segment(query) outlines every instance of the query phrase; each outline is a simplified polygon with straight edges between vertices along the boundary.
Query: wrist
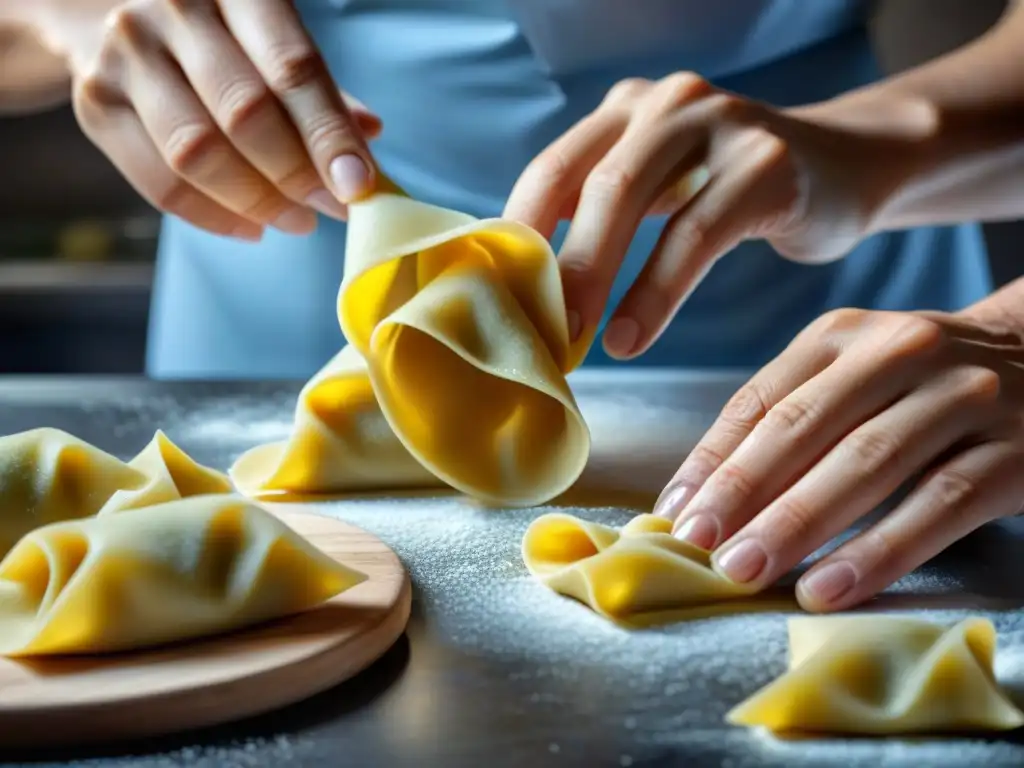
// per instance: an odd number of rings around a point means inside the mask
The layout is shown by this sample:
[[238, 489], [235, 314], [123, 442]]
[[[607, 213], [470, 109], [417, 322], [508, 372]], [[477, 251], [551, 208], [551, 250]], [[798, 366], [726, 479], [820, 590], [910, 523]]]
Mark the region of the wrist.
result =
[[832, 143], [842, 141], [847, 159], [842, 169], [860, 200], [866, 228], [865, 236], [882, 231], [901, 228], [906, 209], [911, 203], [914, 184], [934, 162], [941, 139], [941, 115], [935, 105], [920, 97], [892, 92], [883, 86], [873, 86], [863, 90], [851, 92], [828, 101], [787, 110], [789, 116], [827, 131], [832, 135]]

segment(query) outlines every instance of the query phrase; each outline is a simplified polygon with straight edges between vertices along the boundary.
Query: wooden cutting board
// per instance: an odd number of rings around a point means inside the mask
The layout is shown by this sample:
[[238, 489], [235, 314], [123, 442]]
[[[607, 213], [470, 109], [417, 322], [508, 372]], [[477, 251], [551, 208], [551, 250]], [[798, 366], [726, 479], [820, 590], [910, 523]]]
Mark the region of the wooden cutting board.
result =
[[259, 714], [309, 697], [354, 676], [384, 654], [403, 633], [410, 613], [411, 585], [399, 558], [374, 535], [341, 521], [311, 514], [282, 512], [277, 515], [328, 555], [368, 575], [368, 580], [311, 611], [229, 635], [136, 653], [25, 661], [0, 658], [0, 749], [70, 746], [150, 737], [228, 722]]

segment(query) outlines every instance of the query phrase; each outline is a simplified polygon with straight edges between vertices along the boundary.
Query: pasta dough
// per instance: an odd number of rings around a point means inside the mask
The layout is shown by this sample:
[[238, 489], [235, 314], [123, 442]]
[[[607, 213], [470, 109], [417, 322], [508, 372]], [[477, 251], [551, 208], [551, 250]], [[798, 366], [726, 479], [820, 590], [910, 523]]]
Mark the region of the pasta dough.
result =
[[22, 536], [38, 526], [58, 521], [85, 517], [139, 507], [202, 493], [223, 493], [233, 489], [227, 477], [194, 462], [160, 431], [138, 456], [127, 463], [61, 430], [42, 428], [0, 438], [0, 556], [7, 552]]
[[[570, 345], [560, 279], [554, 255], [546, 239], [526, 226], [503, 220], [482, 220], [385, 192], [350, 206], [344, 279], [339, 293], [338, 312], [342, 330], [351, 345], [304, 389], [297, 409], [296, 428], [286, 446], [262, 447], [241, 457], [231, 474], [246, 492], [346, 490], [391, 481], [405, 483], [422, 478], [378, 431], [366, 440], [367, 429], [379, 427], [371, 396], [404, 449], [430, 476], [479, 499], [496, 504], [529, 506], [552, 499], [570, 487], [582, 472], [590, 450], [590, 435], [564, 376], [582, 360], [586, 347]], [[383, 463], [374, 464], [373, 453], [387, 456]], [[365, 370], [357, 371], [356, 357], [360, 358]], [[343, 413], [349, 407], [359, 418]]]
[[414, 458], [395, 435], [378, 404], [366, 372], [366, 363], [353, 347], [347, 346], [304, 386], [298, 398], [292, 435], [289, 440], [257, 446], [243, 454], [230, 469], [231, 477], [240, 491], [251, 496], [265, 496], [278, 493], [326, 494], [352, 491], [436, 486], [440, 482]]
[[324, 554], [269, 513], [232, 494], [195, 497], [107, 516], [56, 523], [28, 533], [0, 563], [0, 655], [20, 656], [121, 651], [211, 635], [306, 610], [365, 580], [365, 575], [344, 566]]
[[790, 658], [788, 672], [733, 709], [726, 717], [733, 724], [765, 727], [773, 731], [794, 731], [881, 735], [955, 731], [1008, 730], [1024, 725], [1024, 714], [1003, 695], [994, 679], [993, 664], [997, 636], [990, 621], [974, 617], [949, 628], [916, 618], [881, 615], [793, 618], [789, 624]]
[[617, 623], [643, 625], [769, 606], [768, 601], [756, 606], [751, 601], [737, 602], [753, 593], [750, 587], [733, 583], [711, 569], [709, 553], [671, 536], [671, 521], [648, 514], [637, 515], [620, 530], [559, 513], [540, 516], [529, 527], [522, 542], [523, 558], [529, 571], [552, 590], [582, 602], [599, 614]]

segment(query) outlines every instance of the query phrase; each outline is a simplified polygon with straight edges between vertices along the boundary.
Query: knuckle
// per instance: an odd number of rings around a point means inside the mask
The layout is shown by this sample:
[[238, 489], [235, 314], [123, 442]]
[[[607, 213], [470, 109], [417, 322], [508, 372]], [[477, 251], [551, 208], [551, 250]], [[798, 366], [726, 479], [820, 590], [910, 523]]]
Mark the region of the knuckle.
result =
[[548, 185], [559, 186], [568, 180], [571, 175], [571, 165], [563, 149], [559, 147], [553, 147], [540, 155], [537, 160], [528, 170], [531, 180]]
[[751, 381], [742, 387], [727, 403], [721, 413], [719, 419], [735, 428], [745, 431], [751, 430], [766, 417], [770, 410], [770, 393], [765, 390], [764, 385], [756, 381]]
[[658, 83], [658, 89], [666, 95], [669, 100], [679, 103], [684, 103], [705, 96], [714, 90], [713, 86], [704, 78], [695, 72], [684, 71], [670, 74], [661, 79]]
[[97, 73], [89, 73], [75, 80], [72, 88], [71, 101], [77, 120], [85, 127], [92, 127], [98, 122], [101, 115], [106, 111], [110, 101], [109, 89]]
[[908, 355], [932, 354], [944, 345], [946, 335], [943, 328], [938, 324], [928, 319], [918, 316], [893, 313], [892, 326], [891, 343], [895, 350]]
[[952, 467], [947, 466], [937, 470], [932, 479], [930, 493], [938, 508], [952, 511], [961, 509], [972, 501], [979, 494], [979, 485], [978, 480]]
[[611, 204], [615, 204], [627, 198], [636, 183], [636, 178], [633, 172], [619, 164], [601, 163], [592, 172], [584, 183], [582, 192], [585, 197], [593, 197], [606, 201]]
[[633, 101], [646, 93], [652, 86], [652, 81], [642, 78], [626, 78], [615, 83], [608, 92], [605, 101], [609, 103], [617, 103]]
[[703, 444], [699, 444], [692, 449], [686, 459], [685, 466], [687, 470], [687, 479], [702, 482], [726, 462], [725, 455], [712, 447]]
[[164, 144], [163, 152], [165, 160], [170, 168], [179, 175], [189, 175], [195, 172], [219, 142], [219, 132], [210, 124], [182, 123], [171, 130]]
[[719, 466], [715, 480], [717, 487], [725, 490], [730, 499], [750, 499], [755, 495], [756, 485], [745, 469], [730, 461], [726, 461]]
[[102, 53], [109, 50], [126, 49], [131, 50], [143, 47], [147, 34], [147, 23], [144, 11], [137, 3], [126, 3], [110, 10], [105, 17], [105, 28], [100, 47]]
[[737, 119], [746, 114], [749, 104], [746, 100], [736, 94], [719, 92], [709, 98], [708, 103], [711, 114], [720, 121], [732, 121]]
[[228, 85], [221, 94], [219, 113], [221, 123], [228, 134], [234, 134], [241, 130], [255, 118], [264, 115], [273, 108], [274, 100], [273, 94], [266, 88], [251, 82], [239, 81]]
[[808, 401], [791, 396], [778, 403], [769, 410], [763, 422], [767, 429], [775, 432], [803, 434], [813, 429], [818, 420], [818, 409]]
[[790, 493], [785, 495], [778, 500], [772, 513], [771, 536], [779, 542], [796, 541], [804, 540], [810, 537], [815, 526], [816, 513], [811, 506], [794, 494]]
[[819, 334], [826, 336], [841, 335], [865, 326], [869, 317], [869, 311], [857, 308], [839, 308], [828, 312], [820, 316], [813, 324]]
[[286, 93], [300, 89], [314, 82], [325, 74], [326, 68], [320, 55], [311, 45], [292, 45], [290, 46], [278, 46], [271, 49], [266, 53], [267, 71], [266, 80], [271, 89], [278, 93]]
[[891, 437], [882, 432], [875, 429], [862, 428], [850, 434], [842, 444], [852, 457], [862, 474], [872, 474], [885, 468], [894, 467], [898, 469], [901, 464], [901, 449], [897, 442]]
[[865, 553], [865, 559], [873, 563], [890, 563], [898, 561], [896, 557], [900, 549], [899, 541], [891, 536], [887, 531], [883, 530], [884, 526], [874, 525], [861, 532], [856, 543], [857, 550]]
[[968, 402], [983, 405], [994, 403], [1000, 399], [1003, 384], [1001, 376], [995, 371], [990, 368], [978, 366], [966, 369], [961, 373], [962, 379], [960, 390], [962, 395]]
[[186, 212], [188, 200], [193, 193], [192, 188], [182, 180], [176, 178], [153, 193], [150, 200], [156, 208], [162, 211], [175, 214]]

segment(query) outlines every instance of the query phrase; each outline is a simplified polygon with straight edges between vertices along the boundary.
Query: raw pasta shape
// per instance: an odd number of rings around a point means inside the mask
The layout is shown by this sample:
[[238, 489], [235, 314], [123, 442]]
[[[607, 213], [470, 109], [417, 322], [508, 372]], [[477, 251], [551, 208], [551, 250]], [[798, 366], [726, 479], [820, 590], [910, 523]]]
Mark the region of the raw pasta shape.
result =
[[198, 493], [230, 492], [231, 485], [227, 477], [195, 463], [159, 430], [151, 442], [136, 458], [127, 463], [63, 431], [51, 428], [40, 428], [0, 438], [0, 556], [7, 552], [24, 534], [41, 525], [63, 520], [80, 518], [167, 501]]
[[134, 509], [184, 498], [202, 495], [232, 493], [234, 489], [230, 480], [226, 475], [197, 463], [166, 436], [161, 430], [157, 430], [151, 442], [134, 458], [127, 465], [142, 474], [145, 480], [141, 487], [117, 491], [98, 514]]
[[0, 563], [0, 655], [15, 657], [124, 651], [213, 635], [309, 609], [365, 580], [366, 576], [341, 564], [321, 552], [271, 514], [234, 495], [199, 496], [112, 515], [57, 523], [35, 530], [23, 538]]
[[991, 621], [973, 617], [948, 628], [921, 619], [887, 615], [862, 615], [854, 616], [792, 618], [789, 623], [790, 658], [789, 671], [727, 713], [727, 720], [736, 725], [761, 726], [776, 732], [808, 732], [867, 735], [886, 735], [959, 731], [995, 731], [1013, 729], [1024, 725], [1024, 714], [1006, 698], [994, 679], [993, 666], [997, 635]]
[[648, 514], [637, 515], [620, 530], [560, 513], [552, 513], [536, 518], [526, 531], [522, 544], [523, 557], [529, 572], [554, 591], [582, 602], [602, 616], [617, 623], [641, 626], [754, 608], [752, 601], [739, 602], [752, 594], [751, 588], [731, 582], [712, 569], [709, 553], [671, 536], [671, 521]]
[[230, 469], [231, 478], [242, 493], [256, 497], [285, 493], [308, 494], [329, 494], [353, 491], [433, 486], [439, 481], [413, 457], [395, 435], [378, 404], [366, 372], [366, 363], [353, 347], [347, 346], [305, 385], [299, 394], [292, 434], [288, 440], [255, 447], [241, 456]]
[[[344, 277], [337, 302], [340, 325], [351, 346], [311, 382], [300, 399], [295, 430], [287, 446], [261, 447], [243, 457], [231, 474], [248, 492], [281, 489], [297, 492], [350, 489], [394, 479], [401, 484], [420, 477], [379, 433], [367, 442], [363, 428], [375, 422], [371, 396], [397, 439], [430, 476], [483, 501], [503, 505], [528, 506], [547, 501], [569, 488], [582, 472], [590, 452], [590, 434], [564, 376], [582, 360], [586, 347], [570, 345], [560, 279], [553, 250], [543, 237], [524, 225], [504, 220], [484, 220], [415, 201], [399, 194], [381, 192], [350, 206]], [[376, 465], [364, 451], [385, 453], [387, 462]], [[360, 357], [366, 370], [359, 374], [349, 354]], [[340, 412], [353, 407], [359, 419]]]

